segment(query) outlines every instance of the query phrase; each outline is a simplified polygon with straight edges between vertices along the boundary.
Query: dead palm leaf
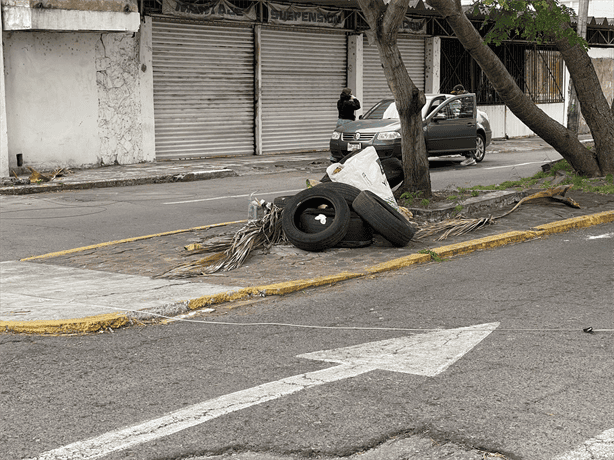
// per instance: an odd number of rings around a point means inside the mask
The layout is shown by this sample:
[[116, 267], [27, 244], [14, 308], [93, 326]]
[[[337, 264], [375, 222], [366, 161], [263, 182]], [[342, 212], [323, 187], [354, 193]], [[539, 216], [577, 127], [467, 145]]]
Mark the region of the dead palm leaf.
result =
[[218, 251], [222, 251], [199, 260], [181, 265], [170, 270], [159, 276], [167, 278], [184, 278], [207, 274], [211, 274], [221, 271], [229, 271], [240, 267], [256, 249], [269, 249], [274, 245], [286, 242], [285, 236], [281, 224], [281, 215], [282, 209], [272, 204], [267, 204], [263, 207], [265, 211], [262, 218], [250, 222], [233, 235], [214, 239], [210, 244], [206, 242], [200, 244], [198, 249], [191, 251], [191, 254]]

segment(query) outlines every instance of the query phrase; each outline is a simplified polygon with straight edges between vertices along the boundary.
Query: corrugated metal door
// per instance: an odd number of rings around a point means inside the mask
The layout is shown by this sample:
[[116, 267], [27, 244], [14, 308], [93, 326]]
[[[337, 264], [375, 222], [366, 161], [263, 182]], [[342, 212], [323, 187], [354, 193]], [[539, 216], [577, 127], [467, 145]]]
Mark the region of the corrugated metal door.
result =
[[268, 153], [328, 149], [330, 136], [335, 127], [338, 116], [336, 106], [339, 95], [346, 84], [347, 40], [344, 33], [333, 33], [263, 28], [261, 42], [262, 70], [262, 151]]
[[[392, 97], [382, 68], [378, 50], [375, 44], [369, 46], [367, 39], [365, 35], [363, 47], [363, 104], [365, 112], [381, 99]], [[425, 84], [425, 42], [423, 38], [407, 38], [399, 34], [397, 42], [404, 63], [413, 82], [419, 89], [424, 90]]]
[[194, 23], [170, 22], [158, 19], [153, 19], [153, 59], [155, 142], [157, 158], [182, 158], [248, 154], [254, 154], [254, 59], [253, 30], [248, 27], [217, 26]]

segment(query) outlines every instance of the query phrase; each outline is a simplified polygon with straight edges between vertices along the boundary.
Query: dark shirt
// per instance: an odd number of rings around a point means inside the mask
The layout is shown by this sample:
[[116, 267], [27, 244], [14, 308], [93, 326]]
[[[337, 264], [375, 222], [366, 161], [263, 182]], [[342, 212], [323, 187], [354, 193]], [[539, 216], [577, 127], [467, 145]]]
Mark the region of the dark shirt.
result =
[[356, 98], [352, 99], [349, 97], [343, 97], [338, 100], [337, 105], [339, 117], [341, 119], [345, 119], [354, 121], [356, 119], [354, 111], [361, 108], [360, 102]]

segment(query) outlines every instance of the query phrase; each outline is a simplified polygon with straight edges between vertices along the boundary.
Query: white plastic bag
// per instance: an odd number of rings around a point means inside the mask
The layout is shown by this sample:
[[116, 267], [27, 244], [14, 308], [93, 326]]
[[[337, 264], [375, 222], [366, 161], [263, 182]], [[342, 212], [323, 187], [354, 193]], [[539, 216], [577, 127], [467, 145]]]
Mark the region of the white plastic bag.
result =
[[378, 155], [374, 147], [370, 146], [350, 158], [343, 163], [333, 163], [327, 169], [327, 173], [332, 182], [339, 182], [351, 185], [361, 190], [369, 190], [383, 199], [391, 205], [394, 209], [399, 210], [398, 206], [386, 177]]

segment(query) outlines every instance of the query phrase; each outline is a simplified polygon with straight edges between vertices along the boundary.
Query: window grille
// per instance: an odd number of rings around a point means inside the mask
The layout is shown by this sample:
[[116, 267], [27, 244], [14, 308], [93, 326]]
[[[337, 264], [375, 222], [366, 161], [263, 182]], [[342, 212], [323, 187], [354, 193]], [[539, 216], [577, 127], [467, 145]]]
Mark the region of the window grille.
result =
[[[499, 47], [490, 47], [503, 63], [518, 86], [536, 103], [547, 103], [560, 102], [564, 101], [563, 80], [563, 61], [560, 53], [547, 46], [540, 46], [524, 43], [505, 43]], [[441, 77], [440, 88], [443, 93], [449, 93], [455, 85], [462, 84], [467, 91], [476, 93], [478, 104], [485, 105], [502, 104], [503, 102], [482, 70], [458, 40], [442, 38], [441, 45], [441, 60], [440, 67]]]

